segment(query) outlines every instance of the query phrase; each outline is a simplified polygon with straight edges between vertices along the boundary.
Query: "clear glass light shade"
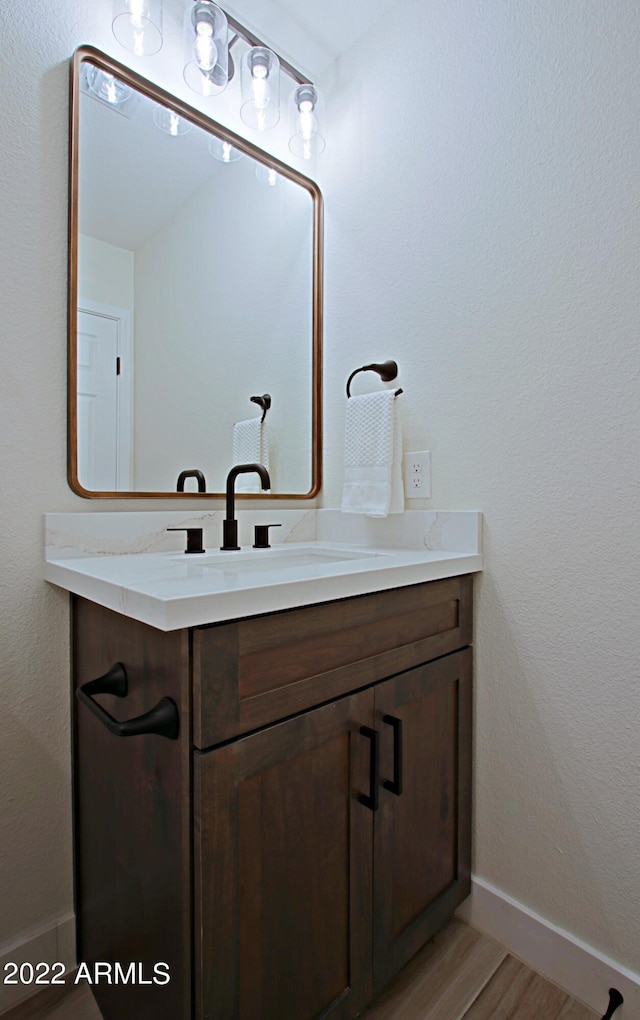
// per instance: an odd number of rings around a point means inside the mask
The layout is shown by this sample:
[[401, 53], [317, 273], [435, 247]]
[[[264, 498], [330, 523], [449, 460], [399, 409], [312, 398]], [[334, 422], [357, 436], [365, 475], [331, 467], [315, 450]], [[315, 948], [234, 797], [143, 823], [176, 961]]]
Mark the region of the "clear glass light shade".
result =
[[224, 163], [230, 163], [241, 159], [244, 154], [239, 150], [234, 147], [228, 142], [220, 138], [212, 136], [209, 141], [208, 145], [209, 151], [215, 158]]
[[153, 114], [153, 118], [154, 122], [159, 129], [173, 137], [184, 135], [191, 130], [192, 124], [171, 110], [159, 104], [154, 107]]
[[113, 13], [112, 28], [114, 36], [123, 47], [140, 56], [153, 55], [161, 49], [163, 40], [162, 27], [162, 0], [113, 0]]
[[275, 187], [278, 181], [279, 174], [273, 168], [261, 163], [256, 163], [255, 174], [257, 180], [266, 185], [271, 187]]
[[241, 65], [241, 104], [240, 115], [244, 123], [259, 131], [267, 130], [277, 124], [280, 116], [280, 67], [278, 58], [275, 53], [265, 47], [259, 46], [251, 49], [243, 55]]
[[224, 90], [228, 82], [228, 26], [226, 17], [222, 10], [210, 0], [197, 0], [189, 5], [185, 14], [184, 29], [184, 78], [188, 86], [197, 93], [206, 97], [217, 95]]
[[87, 78], [87, 84], [92, 93], [104, 102], [114, 106], [120, 106], [129, 100], [133, 94], [132, 89], [109, 73], [93, 65], [88, 65]]
[[323, 151], [325, 147], [325, 140], [322, 133], [322, 128], [324, 120], [324, 105], [322, 96], [315, 85], [303, 84], [295, 87], [291, 94], [289, 105], [290, 135], [289, 146], [292, 153], [303, 159], [311, 159]]

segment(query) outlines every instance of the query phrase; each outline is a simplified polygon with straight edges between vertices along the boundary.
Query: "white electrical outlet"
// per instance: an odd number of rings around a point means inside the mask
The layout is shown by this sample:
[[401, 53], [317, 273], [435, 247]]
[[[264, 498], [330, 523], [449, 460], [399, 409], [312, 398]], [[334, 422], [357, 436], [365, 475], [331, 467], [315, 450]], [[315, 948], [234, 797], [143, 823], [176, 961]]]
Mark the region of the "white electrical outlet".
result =
[[403, 457], [405, 498], [431, 498], [431, 455], [430, 451], [406, 452]]

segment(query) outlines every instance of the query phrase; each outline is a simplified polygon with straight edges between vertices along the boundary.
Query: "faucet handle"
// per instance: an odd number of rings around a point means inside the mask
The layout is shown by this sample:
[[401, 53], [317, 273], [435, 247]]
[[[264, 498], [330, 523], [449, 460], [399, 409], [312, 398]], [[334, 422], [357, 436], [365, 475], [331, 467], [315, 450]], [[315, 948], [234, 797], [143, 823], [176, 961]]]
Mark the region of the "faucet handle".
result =
[[276, 524], [271, 524], [255, 525], [255, 535], [253, 548], [263, 549], [266, 548], [270, 548], [269, 535], [269, 528], [282, 526], [278, 523]]
[[179, 528], [169, 527], [165, 530], [176, 531], [186, 531], [186, 549], [184, 550], [186, 554], [204, 553], [203, 540], [203, 528]]

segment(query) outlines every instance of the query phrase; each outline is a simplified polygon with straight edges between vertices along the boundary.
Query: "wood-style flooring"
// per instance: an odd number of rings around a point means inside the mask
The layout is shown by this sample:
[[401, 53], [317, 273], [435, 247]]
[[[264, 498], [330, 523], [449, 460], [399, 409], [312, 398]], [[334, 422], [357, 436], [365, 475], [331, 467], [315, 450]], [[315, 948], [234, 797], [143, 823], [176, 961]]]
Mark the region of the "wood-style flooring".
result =
[[[380, 999], [363, 1015], [362, 1020], [599, 1020], [599, 1015], [586, 1007], [512, 957], [501, 945], [454, 918], [404, 969]], [[69, 993], [52, 1001], [51, 991], [35, 997], [4, 1014], [2, 1020], [101, 1020], [101, 1016], [87, 985], [73, 986]]]
[[[411, 960], [386, 991], [363, 1016], [361, 1020], [600, 1020], [600, 1016], [511, 956], [506, 949], [488, 937], [455, 918]], [[609, 1001], [606, 994], [603, 1011]]]

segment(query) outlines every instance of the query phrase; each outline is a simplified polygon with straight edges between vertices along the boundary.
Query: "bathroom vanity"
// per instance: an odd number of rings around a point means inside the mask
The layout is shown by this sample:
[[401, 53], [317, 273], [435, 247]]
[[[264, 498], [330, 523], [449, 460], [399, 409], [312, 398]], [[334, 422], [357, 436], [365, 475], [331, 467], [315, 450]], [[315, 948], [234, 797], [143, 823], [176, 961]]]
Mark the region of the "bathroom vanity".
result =
[[126, 696], [90, 695], [111, 721], [138, 717], [170, 699], [177, 726], [164, 732], [119, 738], [74, 696], [76, 895], [80, 961], [119, 963], [123, 975], [134, 962], [136, 982], [100, 982], [92, 989], [106, 1020], [137, 1020], [145, 1015], [167, 1020], [303, 1020], [356, 1017], [467, 896], [470, 886], [472, 574], [480, 557], [434, 553], [432, 579], [360, 593], [299, 605], [300, 588], [290, 584], [290, 607], [165, 630], [84, 597], [81, 582], [72, 583], [73, 681], [75, 692], [119, 664], [126, 677]]
[[[237, 542], [230, 450], [236, 423], [268, 396], [271, 466], [259, 465], [273, 502], [316, 497], [322, 480], [322, 382], [323, 200], [316, 183], [92, 47], [81, 47], [72, 58], [69, 251], [69, 484], [82, 497], [161, 497], [183, 503], [219, 495], [226, 476], [227, 518], [219, 512], [47, 514], [45, 578], [72, 594], [75, 865], [78, 960], [91, 969], [95, 997], [106, 1020], [314, 1020], [356, 1017], [467, 896], [470, 883], [472, 573], [481, 569], [479, 513], [406, 512], [381, 520], [330, 510], [241, 511]], [[221, 237], [274, 237], [266, 264], [263, 246], [229, 243], [204, 296], [183, 268], [211, 260], [211, 232], [193, 228], [212, 222]], [[180, 137], [181, 172], [157, 125], [158, 108], [192, 129]], [[136, 185], [150, 169], [161, 200], [139, 225]], [[175, 337], [200, 337], [213, 299], [225, 344], [175, 342]], [[121, 253], [136, 247], [135, 288], [128, 261], [114, 291], [105, 290]], [[105, 78], [127, 87], [119, 117], [101, 88]], [[223, 147], [244, 159], [212, 176], [211, 157]], [[375, 370], [386, 383], [396, 377], [392, 360], [352, 371]], [[245, 371], [249, 363], [269, 393], [257, 397]], [[198, 478], [198, 493], [183, 492], [185, 476]], [[277, 190], [263, 188], [265, 172], [278, 175]], [[274, 548], [260, 548], [274, 524]]]

